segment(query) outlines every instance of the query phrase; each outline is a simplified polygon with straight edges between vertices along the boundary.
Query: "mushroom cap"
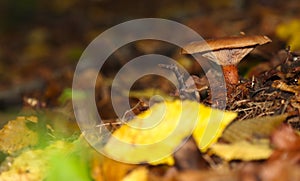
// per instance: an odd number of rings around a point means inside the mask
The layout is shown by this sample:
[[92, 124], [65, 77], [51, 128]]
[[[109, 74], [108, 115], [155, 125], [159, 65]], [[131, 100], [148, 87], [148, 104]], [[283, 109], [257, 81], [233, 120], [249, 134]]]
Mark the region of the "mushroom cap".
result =
[[184, 47], [183, 48], [181, 53], [184, 54], [202, 53], [208, 51], [213, 51], [223, 49], [231, 49], [238, 48], [249, 47], [257, 45], [261, 45], [272, 41], [267, 36], [259, 35], [253, 35], [251, 36], [240, 36], [226, 37], [215, 39], [209, 39], [211, 40], [193, 42]]
[[205, 57], [211, 60], [220, 65], [234, 65], [239, 63], [244, 56], [246, 56], [249, 52], [253, 50], [256, 45], [261, 45], [272, 41], [266, 36], [255, 35], [253, 36], [225, 37], [216, 39], [212, 39], [205, 41], [193, 42], [182, 48], [182, 53], [185, 54], [201, 53]]

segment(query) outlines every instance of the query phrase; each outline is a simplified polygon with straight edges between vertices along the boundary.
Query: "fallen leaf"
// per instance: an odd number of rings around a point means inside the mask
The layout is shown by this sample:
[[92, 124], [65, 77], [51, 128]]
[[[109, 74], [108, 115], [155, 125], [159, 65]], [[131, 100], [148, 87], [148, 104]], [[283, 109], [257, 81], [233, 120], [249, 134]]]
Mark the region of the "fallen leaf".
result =
[[193, 137], [195, 140], [197, 144], [199, 149], [203, 152], [205, 152], [209, 147], [211, 145], [217, 141], [221, 136], [224, 130], [227, 126], [229, 124], [236, 118], [237, 114], [233, 112], [222, 111], [217, 109], [213, 109], [208, 107], [202, 106], [200, 111], [199, 113], [200, 115], [198, 123], [193, 133]]
[[250, 119], [246, 120], [237, 121], [231, 124], [224, 132], [221, 138], [230, 143], [239, 142], [244, 140], [253, 141], [259, 139], [263, 139], [268, 138], [275, 129], [286, 119], [288, 115], [287, 114], [283, 114], [281, 115], [271, 116], [267, 116], [263, 117]]
[[45, 180], [49, 181], [56, 180], [71, 180], [90, 181], [88, 170], [88, 165], [86, 161], [89, 155], [83, 155], [85, 148], [81, 143], [72, 142], [60, 141], [55, 141], [44, 149], [28, 150], [24, 151], [17, 156], [11, 161], [7, 170], [1, 172], [0, 177], [0, 181], [20, 180], [25, 181], [36, 181]]
[[213, 170], [215, 171], [209, 170], [204, 170], [202, 171], [196, 170], [185, 171], [178, 174], [177, 175], [175, 180], [178, 181], [239, 181], [238, 175], [236, 171], [222, 170]]
[[140, 167], [138, 168], [137, 168], [131, 172], [125, 177], [121, 180], [124, 181], [148, 181], [148, 174], [149, 172], [147, 168], [145, 167]]
[[227, 161], [236, 160], [241, 160], [245, 161], [258, 160], [266, 159], [270, 157], [273, 151], [270, 147], [267, 139], [265, 142], [253, 144], [245, 141], [237, 142], [230, 144], [217, 143], [212, 146], [209, 152], [218, 156]]
[[277, 149], [282, 150], [295, 151], [300, 150], [300, 137], [293, 129], [293, 128], [287, 125], [284, 125], [279, 128], [275, 130], [271, 137], [271, 142], [274, 146]]
[[295, 19], [295, 20], [290, 21], [286, 23], [279, 24], [276, 29], [276, 35], [281, 39], [287, 41], [287, 43], [291, 48], [292, 51], [299, 50], [300, 50], [300, 40], [299, 33], [300, 25], [300, 21]]
[[276, 150], [275, 148], [275, 150], [268, 160], [268, 162], [276, 162], [274, 161], [285, 162], [291, 164], [296, 164], [300, 162], [300, 152], [298, 150], [294, 151], [280, 150]]
[[167, 101], [165, 102], [156, 104], [114, 132], [112, 136], [104, 147], [104, 151], [107, 156], [122, 162], [135, 164], [142, 163], [149, 163], [153, 165], [162, 164], [174, 165], [174, 159], [171, 155], [192, 133], [197, 124], [197, 126], [193, 134], [198, 146], [202, 150], [206, 150], [211, 144], [215, 142], [222, 133], [222, 129], [224, 129], [228, 123], [236, 117], [236, 113], [226, 112], [218, 110], [212, 109], [196, 102], [185, 100], [187, 101], [181, 101], [177, 100], [172, 102]]
[[11, 154], [26, 147], [32, 146], [37, 144], [38, 142], [38, 134], [30, 129], [25, 125], [29, 122], [37, 123], [37, 117], [33, 117], [31, 116], [27, 117], [23, 117], [21, 116], [16, 118], [16, 120], [12, 120], [7, 123], [0, 131], [0, 150], [5, 153]]
[[298, 181], [300, 177], [300, 171], [299, 173], [300, 167], [300, 166], [291, 164], [288, 162], [281, 160], [279, 161], [273, 161], [263, 165], [260, 169], [259, 178], [264, 181]]
[[137, 167], [137, 165], [122, 163], [103, 156], [104, 155], [97, 153], [99, 152], [94, 151], [92, 159], [92, 178], [96, 181], [104, 181], [109, 180], [118, 181], [122, 179], [126, 176], [126, 174], [130, 172]]
[[174, 153], [174, 156], [176, 164], [176, 168], [182, 170], [191, 170], [191, 169], [195, 170], [208, 168], [209, 165], [207, 163], [204, 159], [197, 145], [194, 140], [195, 139], [189, 138], [189, 140], [180, 148]]
[[24, 181], [37, 181], [44, 180], [46, 175], [46, 172], [48, 167], [46, 159], [45, 159], [43, 150], [30, 150], [23, 153], [14, 159], [11, 166], [10, 166], [9, 170], [2, 172], [0, 176], [0, 180], [3, 181], [21, 180]]
[[[174, 102], [167, 102], [156, 104], [146, 111], [124, 125], [119, 129], [115, 131], [104, 148], [106, 154], [114, 159], [124, 162], [136, 164], [141, 163], [163, 164], [174, 165], [174, 160], [170, 156], [172, 153], [185, 138], [190, 135], [195, 124], [196, 118], [197, 120], [199, 105], [189, 101], [184, 102], [176, 101]], [[170, 138], [169, 136], [173, 133], [177, 128], [177, 133]], [[189, 108], [182, 111], [182, 108]], [[191, 110], [195, 110], [194, 114]]]

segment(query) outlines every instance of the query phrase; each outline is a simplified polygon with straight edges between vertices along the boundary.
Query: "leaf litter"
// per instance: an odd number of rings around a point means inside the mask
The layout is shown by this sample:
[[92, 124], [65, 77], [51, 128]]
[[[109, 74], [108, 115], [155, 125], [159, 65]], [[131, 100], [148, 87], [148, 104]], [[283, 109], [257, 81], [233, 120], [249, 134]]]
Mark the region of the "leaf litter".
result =
[[[1, 48], [0, 57], [1, 82], [1, 91], [12, 86], [8, 91], [0, 92], [0, 108], [18, 104], [24, 99], [23, 109], [29, 106], [34, 110], [31, 115], [43, 114], [44, 119], [31, 117], [27, 114], [16, 116], [1, 128], [0, 180], [151, 180], [212, 180], [216, 181], [229, 180], [263, 180], [267, 181], [278, 180], [299, 180], [299, 139], [300, 122], [299, 117], [300, 106], [299, 87], [300, 64], [299, 43], [297, 35], [299, 24], [299, 5], [298, 1], [279, 2], [254, 1], [235, 5], [230, 0], [220, 3], [216, 1], [206, 2], [200, 7], [209, 7], [209, 10], [197, 9], [197, 4], [189, 2], [184, 6], [189, 8], [196, 14], [200, 12], [205, 15], [190, 17], [181, 4], [158, 9], [157, 14], [169, 16], [171, 10], [179, 10], [184, 17], [179, 20], [194, 28], [207, 38], [237, 34], [237, 30], [247, 30], [247, 34], [256, 34], [263, 32], [274, 40], [271, 45], [254, 50], [247, 59], [261, 59], [265, 60], [244, 73], [245, 77], [239, 77], [240, 81], [228, 96], [226, 112], [235, 112], [238, 116], [224, 125], [225, 131], [221, 131], [214, 143], [203, 150], [198, 135], [191, 137], [173, 156], [173, 164], [152, 165], [146, 162], [136, 165], [117, 162], [97, 153], [86, 144], [78, 134], [72, 135], [77, 129], [72, 116], [57, 116], [59, 112], [50, 110], [54, 107], [65, 114], [68, 100], [72, 76], [70, 65], [61, 60], [73, 61], [74, 56], [79, 57], [82, 47], [73, 39], [89, 39], [105, 28], [98, 24], [104, 19], [106, 23], [113, 20], [107, 11], [95, 6], [90, 7], [77, 1], [67, 3], [60, 7], [57, 0], [55, 5], [50, 5], [56, 17], [66, 12], [78, 11], [68, 18], [79, 19], [86, 16], [92, 17], [92, 21], [99, 26], [82, 36], [82, 32], [89, 28], [87, 24], [78, 22], [78, 27], [66, 27], [66, 32], [61, 32], [59, 28], [65, 25], [66, 16], [58, 22], [45, 18], [52, 22], [51, 28], [37, 27], [21, 33], [9, 32], [1, 40], [6, 46]], [[180, 57], [177, 52], [175, 56], [191, 73], [196, 74], [191, 78], [177, 78], [182, 89], [176, 90], [161, 80], [148, 78], [140, 82], [131, 94], [131, 112], [121, 120], [116, 119], [109, 101], [110, 77], [118, 66], [125, 62], [131, 52], [136, 54], [167, 51], [171, 55], [171, 47], [163, 48], [161, 41], [158, 45], [144, 42], [123, 48], [122, 53], [112, 56], [118, 62], [106, 66], [99, 76], [96, 94], [99, 111], [106, 120], [99, 128], [106, 127], [117, 134], [129, 122], [136, 119], [135, 115], [145, 114], [155, 106], [150, 106], [148, 99], [155, 93], [174, 101], [179, 97], [199, 102], [202, 106], [211, 107], [210, 88], [204, 75], [189, 57]], [[238, 16], [223, 10], [228, 7], [238, 12], [244, 9], [245, 4], [251, 8]], [[197, 80], [196, 90], [190, 87], [187, 80]], [[122, 2], [121, 9], [130, 9], [132, 5]], [[82, 13], [78, 5], [87, 8], [90, 14]], [[27, 45], [23, 47], [10, 42], [20, 42]], [[181, 73], [173, 67], [171, 73]], [[155, 82], [151, 88], [147, 87], [151, 81]], [[151, 1], [150, 9], [157, 4]], [[279, 15], [275, 9], [279, 7], [281, 9]], [[6, 74], [6, 70], [14, 70], [14, 72]], [[23, 42], [21, 37], [29, 38]], [[120, 16], [121, 11], [113, 16]], [[246, 62], [247, 69], [251, 62]], [[16, 16], [3, 17], [9, 19]], [[95, 13], [98, 8], [100, 15]], [[54, 39], [48, 44], [49, 38]], [[68, 45], [61, 44], [66, 41]], [[4, 3], [4, 9], [8, 3]], [[63, 67], [63, 71], [57, 71]]]

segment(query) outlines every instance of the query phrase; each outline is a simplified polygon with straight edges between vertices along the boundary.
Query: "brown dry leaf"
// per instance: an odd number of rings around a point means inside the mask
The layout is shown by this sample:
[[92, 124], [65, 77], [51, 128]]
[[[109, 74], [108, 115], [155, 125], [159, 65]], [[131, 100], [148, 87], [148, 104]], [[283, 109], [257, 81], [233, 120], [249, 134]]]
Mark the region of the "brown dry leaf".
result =
[[294, 151], [280, 150], [275, 150], [271, 156], [268, 160], [268, 162], [272, 163], [273, 162], [279, 161], [280, 162], [286, 162], [292, 165], [292, 164], [296, 164], [300, 162], [300, 152], [298, 150]]
[[187, 171], [179, 173], [175, 180], [178, 181], [237, 181], [239, 180], [237, 172], [227, 171], [229, 170], [215, 171], [211, 171], [206, 170], [202, 171]]
[[260, 169], [259, 178], [264, 181], [296, 181], [300, 180], [300, 174], [299, 169], [300, 171], [300, 166], [298, 165], [293, 165], [286, 161], [279, 160], [281, 161], [276, 161], [270, 162], [266, 164]]
[[288, 114], [283, 114], [281, 115], [272, 116], [268, 116], [257, 118], [249, 119], [247, 120], [237, 121], [230, 125], [224, 132], [222, 136], [222, 139], [231, 143], [238, 142], [245, 140], [249, 140], [247, 141], [265, 138], [268, 138], [275, 129], [277, 127], [287, 118]]
[[0, 150], [5, 153], [11, 154], [26, 147], [36, 145], [38, 142], [38, 134], [29, 129], [26, 125], [29, 121], [32, 122], [36, 123], [37, 121], [37, 117], [32, 117], [34, 116], [28, 117], [23, 117], [19, 116], [16, 120], [9, 121], [0, 131]]
[[210, 153], [214, 154], [218, 156], [227, 161], [236, 160], [241, 160], [245, 161], [258, 160], [266, 159], [270, 157], [273, 151], [270, 147], [269, 145], [269, 141], [265, 140], [264, 142], [253, 144], [245, 141], [237, 142], [230, 144], [217, 143], [211, 147]]
[[293, 128], [287, 125], [283, 125], [272, 134], [271, 139], [272, 144], [274, 145], [276, 149], [283, 150], [293, 151], [300, 150], [300, 137], [293, 129]]
[[176, 168], [180, 169], [181, 170], [191, 170], [191, 169], [195, 170], [208, 168], [208, 164], [207, 163], [202, 156], [200, 151], [197, 146], [196, 142], [191, 138], [189, 138], [186, 143], [181, 146], [174, 154], [175, 164], [176, 162]]

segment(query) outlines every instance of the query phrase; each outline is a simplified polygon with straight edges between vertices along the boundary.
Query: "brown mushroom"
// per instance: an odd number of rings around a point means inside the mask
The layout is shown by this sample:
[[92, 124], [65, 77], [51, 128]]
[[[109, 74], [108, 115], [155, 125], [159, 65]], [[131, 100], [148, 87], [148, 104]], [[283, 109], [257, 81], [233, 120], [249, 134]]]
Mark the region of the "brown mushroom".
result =
[[192, 54], [199, 53], [203, 56], [222, 66], [225, 81], [227, 85], [234, 85], [238, 84], [239, 79], [237, 65], [242, 59], [244, 57], [258, 45], [261, 45], [272, 41], [266, 36], [260, 36], [258, 35], [254, 36], [245, 36], [227, 37], [197, 42], [193, 42], [182, 48], [182, 54]]

